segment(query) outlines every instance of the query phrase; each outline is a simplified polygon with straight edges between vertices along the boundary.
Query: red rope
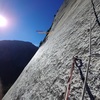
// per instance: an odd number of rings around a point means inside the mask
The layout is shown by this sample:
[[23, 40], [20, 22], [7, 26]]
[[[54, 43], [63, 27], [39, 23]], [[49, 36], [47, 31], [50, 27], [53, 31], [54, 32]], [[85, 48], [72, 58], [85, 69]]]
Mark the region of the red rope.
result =
[[72, 77], [73, 71], [74, 70], [75, 58], [73, 56], [73, 60], [72, 67], [70, 72], [70, 76], [68, 80], [68, 84], [66, 93], [65, 98], [65, 100], [68, 100], [69, 94], [70, 96], [70, 90]]

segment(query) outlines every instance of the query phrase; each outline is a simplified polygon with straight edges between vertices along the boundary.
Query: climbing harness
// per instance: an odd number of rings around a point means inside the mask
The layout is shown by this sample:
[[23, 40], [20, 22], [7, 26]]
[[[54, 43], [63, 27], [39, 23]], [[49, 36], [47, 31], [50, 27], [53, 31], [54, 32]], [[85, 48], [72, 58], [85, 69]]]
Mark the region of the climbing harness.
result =
[[70, 90], [71, 86], [72, 76], [75, 65], [78, 67], [82, 67], [83, 64], [81, 59], [78, 58], [78, 56], [74, 57], [73, 56], [73, 61], [72, 66], [70, 72], [70, 76], [67, 82], [68, 83], [67, 90], [65, 96], [65, 100], [68, 100], [68, 98], [70, 94]]

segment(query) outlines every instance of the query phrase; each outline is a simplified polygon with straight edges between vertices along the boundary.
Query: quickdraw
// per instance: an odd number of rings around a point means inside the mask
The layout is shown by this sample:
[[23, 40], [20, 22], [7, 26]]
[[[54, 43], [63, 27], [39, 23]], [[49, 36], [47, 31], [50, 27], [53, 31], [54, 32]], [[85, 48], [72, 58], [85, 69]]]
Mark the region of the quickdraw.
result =
[[76, 56], [75, 58], [74, 56], [76, 66], [78, 67], [82, 67], [83, 65], [82, 60], [78, 58], [78, 56]]

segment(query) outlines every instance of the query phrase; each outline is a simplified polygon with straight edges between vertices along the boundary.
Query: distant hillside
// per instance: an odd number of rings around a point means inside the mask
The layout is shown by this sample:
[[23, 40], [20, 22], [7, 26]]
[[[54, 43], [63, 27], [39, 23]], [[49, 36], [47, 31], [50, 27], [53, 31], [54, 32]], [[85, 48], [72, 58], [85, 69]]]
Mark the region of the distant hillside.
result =
[[34, 46], [32, 43], [19, 41], [0, 41], [0, 77], [3, 84], [4, 93], [6, 92], [15, 81], [20, 74], [24, 68], [28, 63], [36, 52], [38, 48], [39, 47]]

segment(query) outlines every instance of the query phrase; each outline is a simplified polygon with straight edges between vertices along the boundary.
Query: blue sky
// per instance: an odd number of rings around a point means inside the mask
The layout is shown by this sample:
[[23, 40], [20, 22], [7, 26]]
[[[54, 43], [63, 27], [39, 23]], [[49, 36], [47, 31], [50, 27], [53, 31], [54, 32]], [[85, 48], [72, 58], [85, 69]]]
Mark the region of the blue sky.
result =
[[63, 0], [0, 0], [0, 14], [6, 17], [8, 21], [8, 26], [4, 28], [0, 28], [0, 40], [16, 40], [27, 41], [31, 42], [37, 46], [39, 45], [40, 41], [42, 41], [45, 36], [45, 34], [39, 34], [35, 31], [38, 30], [40, 30], [47, 31], [50, 27], [53, 21], [54, 17], [54, 16], [59, 8], [63, 2]]

